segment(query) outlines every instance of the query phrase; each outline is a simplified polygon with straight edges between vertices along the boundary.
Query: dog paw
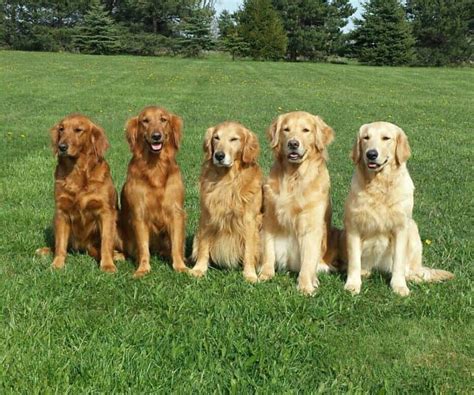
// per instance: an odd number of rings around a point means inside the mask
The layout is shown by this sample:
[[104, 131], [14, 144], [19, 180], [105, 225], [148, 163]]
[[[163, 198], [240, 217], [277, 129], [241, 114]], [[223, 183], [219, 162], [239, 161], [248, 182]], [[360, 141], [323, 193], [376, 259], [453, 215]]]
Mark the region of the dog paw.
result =
[[274, 276], [276, 274], [272, 273], [260, 273], [259, 277], [258, 275], [258, 280], [263, 282], [266, 281], [271, 280]]
[[112, 263], [101, 263], [100, 266], [100, 270], [105, 273], [115, 273], [117, 270], [116, 266]]
[[352, 295], [356, 295], [360, 293], [361, 287], [361, 283], [359, 282], [352, 282], [347, 281], [344, 287], [344, 289], [347, 291], [351, 292]]
[[113, 260], [116, 261], [124, 261], [126, 259], [124, 254], [121, 252], [114, 250], [113, 255]]
[[137, 269], [133, 275], [133, 278], [137, 279], [141, 278], [150, 273], [151, 270], [149, 269]]
[[410, 292], [407, 286], [405, 285], [392, 285], [391, 287], [394, 293], [395, 293], [400, 296], [404, 297], [408, 296]]
[[183, 264], [181, 265], [173, 265], [173, 270], [179, 273], [185, 273], [189, 271], [189, 268]]
[[253, 284], [258, 282], [258, 278], [255, 272], [249, 273], [244, 272], [243, 275], [245, 280], [248, 282]]
[[299, 283], [297, 287], [298, 291], [304, 295], [307, 296], [314, 296], [315, 293], [317, 289], [317, 287], [312, 284], [314, 283], [305, 284], [307, 283]]
[[207, 270], [203, 270], [194, 268], [190, 270], [189, 271], [188, 273], [194, 277], [199, 278], [201, 278], [205, 276], [207, 272]]
[[63, 269], [65, 265], [65, 263], [64, 259], [60, 258], [55, 258], [52, 263], [51, 267], [56, 270]]

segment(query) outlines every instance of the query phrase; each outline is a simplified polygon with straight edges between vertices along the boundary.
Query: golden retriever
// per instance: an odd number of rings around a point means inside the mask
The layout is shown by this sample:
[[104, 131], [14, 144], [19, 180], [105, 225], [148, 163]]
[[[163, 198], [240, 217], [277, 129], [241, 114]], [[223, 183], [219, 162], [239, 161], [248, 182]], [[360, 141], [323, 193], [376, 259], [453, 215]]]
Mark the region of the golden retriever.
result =
[[350, 192], [345, 205], [344, 220], [345, 230], [344, 245], [342, 255], [348, 262], [348, 275], [345, 289], [357, 295], [361, 290], [361, 274], [370, 274], [371, 269], [378, 269], [391, 273], [391, 289], [399, 295], [406, 296], [410, 293], [405, 280], [422, 281], [440, 281], [452, 278], [453, 274], [443, 270], [432, 269], [422, 266], [422, 245], [417, 226], [412, 217], [414, 186], [406, 166], [406, 162], [411, 153], [407, 137], [401, 128], [388, 122], [375, 122], [361, 126], [352, 151], [352, 159], [356, 167], [352, 180]]
[[184, 186], [176, 158], [182, 134], [182, 119], [160, 107], [150, 106], [143, 109], [139, 115], [128, 120], [126, 127], [126, 137], [133, 155], [128, 167], [127, 177], [121, 193], [121, 207], [119, 215], [119, 228], [124, 251], [127, 255], [136, 257], [138, 265], [133, 277], [140, 277], [150, 272], [150, 249], [162, 255], [171, 256], [173, 269], [180, 272], [187, 270], [184, 259], [185, 220], [184, 203]]
[[299, 272], [298, 288], [303, 294], [312, 295], [318, 286], [317, 271], [328, 271], [337, 254], [337, 232], [331, 230], [330, 180], [326, 164], [327, 156], [327, 147], [334, 139], [334, 132], [321, 118], [306, 112], [292, 112], [279, 116], [269, 128], [268, 135], [276, 158], [264, 187], [263, 248], [263, 262], [259, 280], [267, 280], [275, 275], [275, 265], [279, 268]]
[[198, 230], [193, 242], [193, 257], [197, 265], [189, 272], [198, 278], [206, 274], [210, 260], [216, 264], [228, 268], [237, 267], [242, 261], [244, 278], [250, 282], [257, 282], [256, 266], [260, 256], [260, 236], [262, 200], [262, 173], [256, 161], [259, 151], [259, 144], [256, 136], [238, 122], [223, 122], [207, 130], [203, 146], [205, 156], [200, 179], [201, 215]]
[[[53, 268], [60, 269], [64, 267], [68, 247], [77, 250], [85, 250], [91, 256], [100, 261], [100, 269], [105, 272], [116, 272], [116, 267], [113, 261], [117, 214], [117, 194], [112, 181], [109, 167], [104, 158], [104, 154], [109, 145], [103, 129], [85, 116], [80, 114], [72, 114], [61, 120], [51, 129], [50, 133], [53, 150], [58, 159], [55, 174], [55, 186], [54, 190], [55, 200], [54, 231], [55, 240]], [[44, 255], [50, 252], [49, 248], [38, 249], [37, 254]]]

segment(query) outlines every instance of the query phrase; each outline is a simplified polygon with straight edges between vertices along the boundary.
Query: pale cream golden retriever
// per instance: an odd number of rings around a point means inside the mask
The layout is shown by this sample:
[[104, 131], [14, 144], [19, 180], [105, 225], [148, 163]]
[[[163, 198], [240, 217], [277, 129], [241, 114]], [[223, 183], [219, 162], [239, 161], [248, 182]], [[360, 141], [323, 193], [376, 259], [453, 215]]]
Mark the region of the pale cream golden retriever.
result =
[[241, 124], [234, 122], [224, 122], [208, 129], [204, 141], [205, 160], [203, 164], [200, 181], [201, 213], [199, 228], [195, 236], [193, 246], [193, 257], [196, 263], [190, 273], [198, 278], [206, 274], [210, 261], [219, 266], [233, 268], [243, 264], [243, 275], [247, 281], [257, 282], [256, 266], [260, 255], [259, 231], [261, 227], [262, 193], [262, 173], [256, 161], [259, 151], [259, 145], [256, 136]]
[[407, 137], [401, 128], [388, 122], [376, 122], [361, 126], [352, 151], [352, 159], [356, 166], [349, 195], [346, 202], [344, 216], [345, 234], [342, 251], [343, 258], [348, 260], [348, 275], [345, 289], [355, 294], [360, 293], [361, 283], [361, 275], [370, 274], [371, 269], [378, 269], [391, 273], [391, 287], [394, 292], [405, 297], [410, 293], [405, 281], [440, 281], [452, 278], [453, 274], [443, 270], [432, 269], [422, 266], [422, 245], [416, 223], [412, 218], [414, 186], [407, 169], [406, 162], [411, 153]]
[[279, 116], [269, 128], [268, 135], [276, 158], [264, 187], [263, 250], [262, 268], [259, 279], [263, 281], [272, 278], [275, 273], [275, 266], [280, 269], [299, 272], [298, 288], [303, 294], [312, 295], [318, 286], [317, 271], [329, 269], [336, 255], [337, 231], [331, 228], [330, 180], [326, 164], [327, 156], [327, 147], [334, 139], [334, 132], [321, 118], [306, 112], [292, 112]]

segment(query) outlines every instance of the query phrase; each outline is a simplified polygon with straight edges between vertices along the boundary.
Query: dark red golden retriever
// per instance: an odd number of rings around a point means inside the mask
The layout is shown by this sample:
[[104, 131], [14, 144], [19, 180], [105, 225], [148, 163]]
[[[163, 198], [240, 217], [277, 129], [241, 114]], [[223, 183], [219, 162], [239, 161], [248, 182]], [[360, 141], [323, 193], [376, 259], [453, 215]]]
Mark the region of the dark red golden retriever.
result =
[[121, 209], [119, 218], [121, 237], [125, 253], [136, 258], [138, 265], [134, 277], [140, 277], [150, 272], [150, 250], [166, 256], [171, 256], [173, 268], [177, 271], [187, 271], [184, 260], [185, 216], [184, 207], [184, 187], [180, 171], [175, 158], [179, 147], [182, 133], [182, 119], [162, 108], [151, 106], [143, 109], [139, 115], [128, 120], [126, 127], [126, 137], [133, 155], [128, 167], [127, 178], [121, 194]]
[[[55, 175], [55, 186], [54, 190], [55, 200], [54, 230], [55, 242], [53, 268], [60, 269], [64, 267], [68, 247], [77, 250], [85, 250], [91, 256], [100, 261], [100, 269], [105, 272], [116, 272], [113, 260], [117, 215], [117, 195], [112, 180], [109, 167], [104, 158], [104, 154], [109, 145], [103, 129], [85, 116], [80, 114], [72, 114], [59, 121], [50, 131], [53, 150], [58, 159]], [[42, 255], [49, 253], [49, 248], [43, 248], [36, 251]]]

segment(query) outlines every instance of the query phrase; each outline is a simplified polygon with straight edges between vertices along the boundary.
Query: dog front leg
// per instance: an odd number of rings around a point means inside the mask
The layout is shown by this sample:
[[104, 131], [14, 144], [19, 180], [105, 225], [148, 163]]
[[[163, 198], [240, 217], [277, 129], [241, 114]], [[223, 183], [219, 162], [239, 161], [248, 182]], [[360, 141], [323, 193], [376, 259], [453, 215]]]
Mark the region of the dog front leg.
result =
[[274, 238], [273, 234], [266, 229], [264, 224], [264, 228], [262, 232], [263, 252], [263, 259], [262, 268], [258, 278], [261, 281], [265, 281], [270, 279], [274, 277], [275, 273], [275, 262], [276, 258], [275, 255]]
[[408, 241], [406, 228], [394, 231], [394, 252], [392, 270], [392, 275], [390, 284], [393, 291], [397, 294], [401, 296], [409, 296], [409, 290], [406, 283], [406, 260], [407, 262], [406, 250]]
[[185, 220], [185, 216], [184, 211], [180, 208], [176, 208], [174, 213], [171, 217], [171, 222], [168, 230], [170, 235], [171, 242], [171, 246], [172, 264], [174, 270], [178, 272], [184, 272], [189, 271], [184, 262], [184, 250]]
[[315, 232], [308, 232], [303, 235], [298, 235], [298, 241], [300, 252], [300, 257], [301, 265], [298, 280], [298, 290], [304, 294], [309, 296], [313, 295], [319, 285], [319, 282], [317, 276], [317, 266], [321, 258], [321, 254], [322, 232]]
[[259, 245], [260, 243], [259, 238], [259, 234], [258, 230], [255, 225], [255, 218], [247, 218], [247, 224], [244, 243], [243, 271], [243, 275], [246, 281], [252, 283], [256, 283], [258, 279], [256, 272], [257, 261], [259, 256]]
[[116, 267], [113, 261], [114, 245], [115, 241], [116, 223], [116, 217], [115, 213], [103, 212], [100, 217], [101, 245], [100, 258], [100, 269], [105, 272], [112, 273], [116, 272]]
[[346, 235], [346, 241], [348, 260], [348, 270], [346, 283], [344, 289], [351, 292], [353, 294], [359, 294], [361, 287], [361, 263], [362, 245], [361, 238], [359, 234], [351, 230], [347, 230]]
[[147, 274], [151, 271], [150, 260], [149, 240], [150, 236], [148, 227], [142, 219], [135, 219], [133, 222], [133, 229], [137, 255], [138, 265], [137, 269], [134, 274], [134, 278], [138, 278], [143, 276]]
[[203, 277], [207, 273], [209, 262], [210, 246], [210, 242], [208, 234], [205, 229], [205, 224], [201, 223], [199, 227], [198, 233], [195, 237], [194, 244], [195, 251], [193, 255], [196, 260], [196, 264], [190, 272], [190, 274], [196, 277]]
[[55, 244], [54, 259], [51, 266], [55, 269], [62, 269], [65, 264], [65, 260], [67, 253], [67, 248], [70, 234], [71, 226], [67, 217], [61, 212], [57, 211], [55, 215], [54, 222]]

